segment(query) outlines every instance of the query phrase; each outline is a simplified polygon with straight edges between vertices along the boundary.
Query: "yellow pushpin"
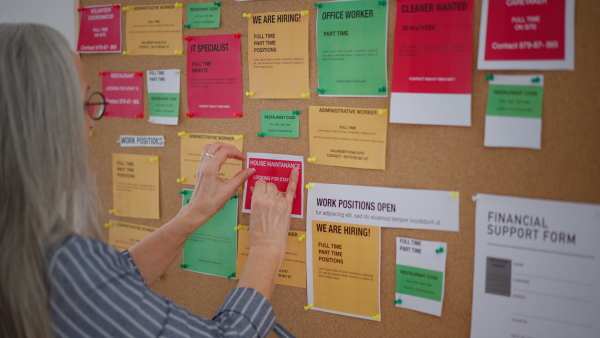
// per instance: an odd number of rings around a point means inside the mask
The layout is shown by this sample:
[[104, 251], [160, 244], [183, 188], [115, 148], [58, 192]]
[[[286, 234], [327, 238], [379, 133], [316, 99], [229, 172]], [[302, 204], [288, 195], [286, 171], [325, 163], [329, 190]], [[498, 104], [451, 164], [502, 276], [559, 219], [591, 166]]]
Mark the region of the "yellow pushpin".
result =
[[386, 109], [380, 109], [378, 112], [378, 114], [382, 115], [386, 115], [388, 114], [388, 110]]
[[309, 11], [307, 10], [303, 11], [301, 11], [301, 15], [304, 16], [308, 16], [309, 15]]
[[380, 314], [377, 314], [373, 316], [372, 317], [373, 320], [377, 320], [381, 319], [381, 318]]
[[94, 133], [90, 131], [89, 136], [93, 136], [94, 134]]
[[125, 6], [121, 9], [123, 9], [123, 11], [127, 11], [131, 10], [131, 7], [127, 6]]
[[241, 230], [243, 228], [241, 227], [243, 226], [239, 225], [233, 228], [233, 229], [237, 231]]
[[316, 158], [314, 157], [311, 157], [307, 158], [307, 161], [310, 163], [314, 163], [316, 162]]
[[310, 98], [310, 94], [308, 93], [301, 93], [301, 97], [304, 98]]
[[158, 162], [159, 160], [159, 158], [157, 157], [154, 157], [150, 158], [150, 161], [153, 162]]
[[113, 223], [109, 222], [105, 223], [104, 226], [108, 228], [109, 227], [113, 226]]
[[239, 140], [243, 139], [243, 135], [235, 135], [234, 138]]
[[179, 50], [175, 50], [174, 53], [174, 54], [178, 55], [182, 55], [183, 51]]
[[186, 181], [186, 179], [184, 178], [178, 178], [177, 181], [177, 183], [182, 183]]
[[109, 214], [116, 214], [116, 209], [110, 209], [108, 210]]
[[313, 307], [313, 305], [309, 303], [308, 305], [304, 306], [304, 310], [307, 310]]
[[246, 96], [251, 97], [252, 97], [256, 94], [253, 92], [246, 92]]
[[459, 197], [459, 192], [454, 192], [450, 194], [451, 199], [452, 198], [456, 198]]
[[303, 241], [306, 237], [306, 236], [304, 233], [302, 236], [298, 237], [298, 239], [299, 241]]
[[181, 136], [185, 136], [186, 134], [186, 132], [182, 131], [180, 132], [178, 132], [177, 135], [181, 137]]
[[307, 189], [313, 188], [314, 186], [314, 184], [310, 183], [308, 184], [306, 184], [305, 187]]
[[243, 13], [243, 17], [247, 18], [251, 18], [253, 16], [251, 14]]
[[244, 186], [242, 185], [237, 189], [243, 190], [244, 188]]
[[130, 55], [130, 52], [128, 51], [123, 51], [122, 54], [125, 55]]
[[181, 8], [183, 7], [183, 4], [179, 3], [175, 3], [175, 6]]

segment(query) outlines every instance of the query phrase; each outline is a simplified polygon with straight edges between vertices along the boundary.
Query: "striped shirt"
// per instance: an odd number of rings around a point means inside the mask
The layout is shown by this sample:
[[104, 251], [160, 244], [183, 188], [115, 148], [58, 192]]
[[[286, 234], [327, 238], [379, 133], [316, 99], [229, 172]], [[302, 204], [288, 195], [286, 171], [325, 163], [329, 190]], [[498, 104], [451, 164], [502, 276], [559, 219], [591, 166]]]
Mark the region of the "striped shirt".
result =
[[230, 293], [211, 320], [197, 316], [147, 287], [128, 251], [121, 253], [104, 243], [79, 236], [72, 236], [61, 242], [48, 253], [48, 266], [51, 283], [50, 303], [53, 329], [56, 337], [213, 337], [217, 336], [264, 337], [273, 329], [276, 334], [286, 337], [294, 337], [283, 328], [276, 324], [274, 312], [267, 299], [254, 289], [248, 288], [237, 288]]

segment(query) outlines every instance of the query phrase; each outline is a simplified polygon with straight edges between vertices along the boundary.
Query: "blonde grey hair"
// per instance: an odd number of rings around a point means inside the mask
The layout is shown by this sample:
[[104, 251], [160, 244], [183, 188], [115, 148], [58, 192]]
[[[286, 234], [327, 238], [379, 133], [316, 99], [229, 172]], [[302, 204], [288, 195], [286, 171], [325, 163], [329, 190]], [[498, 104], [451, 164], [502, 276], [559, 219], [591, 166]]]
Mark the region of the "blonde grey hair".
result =
[[50, 248], [69, 235], [78, 234], [99, 239], [102, 233], [98, 227], [96, 194], [88, 164], [85, 137], [85, 116], [80, 82], [71, 52], [66, 41], [57, 31], [44, 25], [26, 24], [1, 24], [0, 30], [0, 337], [52, 337], [49, 303], [50, 287], [45, 255]]

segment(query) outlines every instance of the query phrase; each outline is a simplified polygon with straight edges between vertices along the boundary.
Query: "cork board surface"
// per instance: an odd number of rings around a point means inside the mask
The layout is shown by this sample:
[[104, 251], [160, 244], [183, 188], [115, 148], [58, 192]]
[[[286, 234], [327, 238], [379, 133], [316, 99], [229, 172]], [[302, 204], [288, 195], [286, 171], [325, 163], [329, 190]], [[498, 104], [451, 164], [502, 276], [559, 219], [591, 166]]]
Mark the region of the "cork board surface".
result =
[[[386, 171], [366, 170], [306, 164], [305, 182], [314, 182], [406, 188], [452, 190], [461, 192], [459, 233], [382, 228], [381, 279], [381, 323], [315, 311], [304, 311], [307, 290], [293, 287], [276, 286], [272, 301], [278, 321], [299, 337], [329, 336], [342, 337], [468, 337], [470, 332], [473, 269], [475, 204], [470, 197], [477, 193], [484, 193], [600, 204], [600, 45], [597, 40], [600, 30], [597, 20], [600, 15], [600, 3], [596, 1], [577, 1], [575, 16], [575, 71], [542, 72], [545, 77], [541, 150], [483, 148], [484, 120], [488, 86], [484, 76], [490, 73], [476, 70], [481, 0], [477, 0], [474, 11], [473, 52], [472, 128], [390, 124], [388, 128]], [[103, 119], [97, 122], [90, 142], [92, 166], [96, 172], [104, 209], [112, 208], [111, 153], [151, 154], [160, 157], [160, 220], [117, 218], [122, 221], [157, 227], [169, 221], [179, 210], [181, 201], [178, 191], [193, 186], [176, 183], [179, 173], [179, 131], [244, 135], [244, 151], [309, 156], [308, 133], [308, 105], [377, 108], [389, 108], [389, 98], [320, 98], [316, 95], [317, 77], [315, 46], [316, 11], [311, 0], [265, 0], [242, 2], [223, 0], [221, 27], [212, 29], [184, 29], [184, 35], [242, 34], [243, 91], [248, 91], [247, 42], [247, 19], [241, 17], [243, 13], [310, 10], [310, 99], [271, 100], [243, 98], [244, 117], [240, 119], [190, 119], [183, 116], [187, 111], [186, 75], [186, 56], [124, 56], [120, 54], [85, 54], [82, 58], [92, 91], [101, 90], [100, 71], [142, 71], [158, 69], [181, 69], [181, 112], [178, 126], [154, 125], [139, 119]], [[397, 236], [448, 242], [446, 285], [442, 318], [394, 307], [395, 267], [395, 240]], [[184, 271], [179, 268], [180, 256], [153, 289], [199, 315], [210, 318], [227, 295], [236, 286], [236, 281]], [[260, 110], [301, 110], [300, 139], [260, 138]], [[115, 141], [124, 134], [135, 135], [165, 135], [165, 148], [120, 148]], [[390, 0], [388, 35], [388, 77], [391, 81], [396, 2]], [[291, 229], [305, 230], [305, 219], [292, 219]], [[166, 1], [145, 0], [141, 2], [126, 2], [121, 5], [162, 4]], [[81, 0], [82, 6], [110, 4], [106, 1]], [[250, 215], [239, 212], [239, 224], [248, 224]], [[502, 72], [495, 74], [533, 74], [538, 72]], [[149, 106], [144, 102], [145, 117]], [[110, 219], [107, 212], [103, 222]]]

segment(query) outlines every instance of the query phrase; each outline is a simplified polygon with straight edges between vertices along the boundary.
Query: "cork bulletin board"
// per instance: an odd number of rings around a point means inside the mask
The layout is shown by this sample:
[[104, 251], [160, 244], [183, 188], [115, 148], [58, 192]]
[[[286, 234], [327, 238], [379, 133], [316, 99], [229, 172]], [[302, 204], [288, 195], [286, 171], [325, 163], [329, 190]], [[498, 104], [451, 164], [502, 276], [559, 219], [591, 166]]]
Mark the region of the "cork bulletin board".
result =
[[[381, 323], [304, 309], [306, 302], [306, 289], [277, 285], [272, 300], [278, 321], [299, 337], [391, 337], [468, 337], [470, 332], [473, 270], [475, 204], [470, 197], [477, 193], [483, 193], [577, 202], [600, 203], [600, 27], [597, 23], [600, 12], [600, 3], [596, 1], [577, 1], [575, 16], [575, 71], [543, 71], [545, 78], [541, 150], [483, 148], [485, 110], [488, 86], [485, 76], [491, 72], [476, 71], [481, 1], [476, 0], [474, 9], [473, 54], [472, 127], [457, 127], [393, 124], [388, 125], [386, 170], [369, 170], [305, 164], [305, 182], [312, 182], [404, 188], [460, 191], [460, 232], [450, 232], [382, 228], [381, 277]], [[374, 108], [389, 108], [389, 98], [345, 98], [319, 97], [315, 91], [317, 87], [316, 28], [316, 9], [310, 0], [264, 0], [241, 2], [222, 0], [221, 27], [205, 29], [184, 29], [184, 36], [242, 33], [241, 48], [243, 92], [248, 90], [247, 39], [247, 20], [242, 13], [253, 13], [310, 10], [309, 50], [311, 98], [282, 100], [243, 98], [243, 119], [187, 119], [186, 56], [124, 56], [120, 54], [84, 54], [82, 58], [92, 92], [102, 90], [101, 79], [97, 72], [114, 71], [142, 72], [158, 69], [181, 69], [181, 112], [178, 126], [149, 124], [145, 119], [103, 119], [97, 122], [90, 143], [92, 166], [95, 170], [104, 210], [112, 208], [111, 157], [113, 153], [149, 154], [160, 157], [160, 220], [113, 218], [121, 221], [156, 227], [168, 222], [179, 210], [181, 203], [180, 189], [194, 187], [176, 182], [180, 171], [180, 142], [177, 131], [244, 135], [244, 152], [255, 152], [309, 156], [308, 109], [309, 105]], [[438, 317], [395, 307], [395, 240], [397, 236], [448, 242], [445, 293], [442, 316]], [[181, 270], [179, 257], [153, 289], [199, 315], [210, 318], [227, 295], [236, 285], [237, 281]], [[300, 110], [300, 139], [258, 137], [261, 110]], [[116, 142], [120, 135], [165, 135], [165, 148], [121, 148]], [[396, 2], [389, 1], [388, 34], [388, 78], [391, 82]], [[122, 5], [163, 4], [167, 1], [146, 0], [120, 3]], [[292, 219], [291, 229], [306, 230], [306, 219]], [[82, 0], [81, 6], [111, 4], [106, 1]], [[239, 224], [249, 224], [249, 215], [239, 212]], [[538, 72], [503, 72], [494, 74], [533, 74]], [[107, 212], [101, 223], [112, 219]], [[205, 1], [179, 1], [185, 4]], [[147, 100], [143, 106], [148, 117]], [[124, 14], [123, 28], [128, 17]], [[183, 23], [187, 22], [185, 9]]]

